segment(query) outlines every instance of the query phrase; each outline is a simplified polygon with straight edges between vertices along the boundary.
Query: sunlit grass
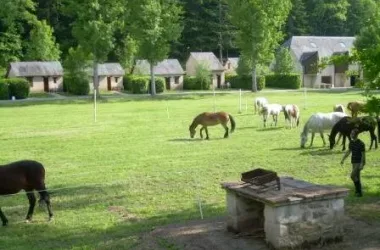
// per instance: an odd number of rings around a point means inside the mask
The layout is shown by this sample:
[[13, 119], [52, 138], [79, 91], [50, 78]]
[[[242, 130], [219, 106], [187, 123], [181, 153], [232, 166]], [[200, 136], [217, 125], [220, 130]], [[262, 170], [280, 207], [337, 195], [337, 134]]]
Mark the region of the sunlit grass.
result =
[[[301, 127], [292, 130], [285, 128], [284, 117], [280, 117], [277, 129], [263, 129], [261, 117], [253, 114], [252, 106], [254, 94], [245, 92], [242, 97], [242, 113], [238, 113], [239, 107], [238, 94], [199, 96], [195, 95], [165, 98], [102, 99], [98, 104], [97, 123], [94, 122], [93, 105], [89, 100], [71, 101], [54, 101], [37, 104], [10, 104], [0, 107], [1, 162], [5, 163], [26, 158], [40, 161], [46, 166], [48, 187], [53, 192], [52, 197], [55, 220], [51, 223], [46, 223], [47, 213], [37, 208], [33, 224], [23, 224], [28, 204], [25, 194], [0, 198], [2, 207], [10, 222], [8, 229], [0, 228], [0, 249], [129, 249], [138, 243], [138, 233], [149, 230], [154, 226], [184, 220], [200, 218], [199, 201], [202, 205], [204, 217], [220, 216], [225, 214], [225, 192], [220, 187], [220, 182], [238, 180], [242, 172], [258, 167], [275, 170], [281, 175], [289, 175], [316, 183], [341, 185], [353, 188], [349, 177], [350, 165], [348, 160], [343, 169], [339, 164], [342, 154], [340, 146], [332, 151], [322, 147], [321, 138], [316, 136], [313, 148], [301, 150], [299, 137], [303, 124], [314, 111], [330, 112], [335, 104], [364, 98], [357, 92], [333, 93], [307, 93], [307, 100], [302, 92], [261, 93], [271, 102], [298, 104], [301, 110]], [[380, 215], [374, 211], [380, 199], [380, 170], [378, 162], [378, 150], [371, 150], [367, 156], [367, 165], [362, 174], [365, 196], [360, 200], [351, 195], [347, 198], [348, 210], [354, 216], [369, 216], [374, 219], [380, 219]], [[237, 130], [227, 139], [223, 139], [223, 129], [219, 126], [209, 128], [211, 141], [189, 140], [188, 127], [194, 116], [201, 112], [214, 110], [215, 102], [215, 109], [229, 112], [236, 118]], [[364, 133], [360, 136], [369, 146], [369, 133]], [[358, 206], [365, 206], [365, 213], [359, 212]]]

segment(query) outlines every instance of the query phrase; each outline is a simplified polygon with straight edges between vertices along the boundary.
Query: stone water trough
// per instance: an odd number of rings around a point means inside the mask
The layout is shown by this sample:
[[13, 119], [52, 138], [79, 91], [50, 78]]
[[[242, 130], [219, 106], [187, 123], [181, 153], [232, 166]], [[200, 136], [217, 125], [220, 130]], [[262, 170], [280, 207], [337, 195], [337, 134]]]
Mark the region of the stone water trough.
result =
[[342, 240], [343, 236], [344, 204], [344, 199], [348, 194], [348, 189], [329, 185], [318, 185], [295, 179], [291, 177], [278, 177], [276, 172], [269, 171], [264, 169], [256, 169], [242, 174], [242, 181], [234, 182], [226, 182], [222, 183], [222, 188], [226, 189], [226, 201], [228, 217], [227, 222], [227, 230], [237, 233], [257, 233], [264, 234], [266, 242], [273, 247], [277, 249], [285, 248], [302, 247], [311, 244], [316, 243]]

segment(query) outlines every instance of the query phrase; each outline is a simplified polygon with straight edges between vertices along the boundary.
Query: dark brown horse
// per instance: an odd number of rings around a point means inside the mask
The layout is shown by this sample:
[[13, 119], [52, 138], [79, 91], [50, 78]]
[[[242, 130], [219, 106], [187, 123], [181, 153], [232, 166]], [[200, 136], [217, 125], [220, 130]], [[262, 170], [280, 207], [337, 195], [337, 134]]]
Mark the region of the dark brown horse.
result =
[[[45, 202], [47, 206], [49, 217], [49, 221], [53, 216], [50, 203], [49, 195], [46, 189], [45, 184], [45, 170], [42, 164], [38, 162], [29, 160], [25, 160], [21, 161], [15, 162], [9, 164], [0, 166], [0, 195], [8, 195], [15, 194], [21, 191], [21, 190], [25, 190], [27, 196], [29, 201], [29, 209], [26, 217], [26, 221], [29, 222], [32, 218], [35, 205], [36, 201], [34, 190], [38, 192], [40, 196], [39, 203]], [[7, 226], [8, 221], [0, 207], [0, 217], [4, 226]]]
[[373, 145], [373, 141], [375, 144], [375, 148], [378, 148], [377, 139], [375, 132], [376, 126], [380, 125], [378, 120], [372, 116], [368, 116], [352, 118], [347, 116], [338, 121], [333, 127], [329, 136], [330, 145], [330, 149], [334, 148], [335, 142], [335, 138], [337, 133], [341, 133], [343, 136], [343, 146], [342, 150], [344, 151], [346, 147], [345, 143], [347, 137], [351, 141], [350, 134], [353, 129], [358, 129], [359, 133], [369, 131], [371, 139], [371, 143], [369, 149], [371, 149]]
[[196, 116], [193, 121], [189, 128], [190, 133], [190, 137], [193, 138], [196, 132], [196, 127], [199, 125], [203, 126], [200, 130], [200, 135], [203, 139], [203, 135], [202, 131], [205, 130], [206, 132], [206, 139], [209, 139], [208, 129], [207, 128], [208, 126], [212, 126], [220, 124], [224, 127], [225, 131], [224, 138], [227, 138], [229, 135], [229, 129], [227, 125], [228, 121], [232, 122], [231, 123], [231, 134], [234, 130], [236, 125], [234, 118], [229, 114], [225, 112], [218, 112], [214, 113], [210, 112], [205, 112]]

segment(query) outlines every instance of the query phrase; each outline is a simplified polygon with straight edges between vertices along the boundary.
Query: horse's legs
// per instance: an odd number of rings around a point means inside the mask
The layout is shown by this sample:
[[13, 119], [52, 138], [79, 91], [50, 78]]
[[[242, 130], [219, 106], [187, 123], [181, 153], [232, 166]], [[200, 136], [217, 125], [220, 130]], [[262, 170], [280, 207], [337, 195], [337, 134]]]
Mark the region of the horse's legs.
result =
[[312, 132], [311, 140], [310, 147], [312, 146], [315, 134], [315, 132]]
[[29, 209], [26, 217], [26, 221], [29, 222], [32, 218], [33, 214], [36, 201], [36, 198], [34, 192], [31, 190], [24, 190], [27, 192], [27, 196], [29, 201]]
[[265, 114], [264, 113], [263, 118], [264, 127], [266, 127], [266, 122], [267, 118]]
[[224, 126], [225, 131], [224, 138], [228, 138], [229, 134], [229, 129], [227, 125], [222, 123], [223, 128]]
[[0, 217], [2, 221], [3, 226], [6, 226], [8, 223], [8, 221], [1, 209], [0, 207]]
[[204, 128], [203, 126], [200, 130], [200, 136], [203, 140], [203, 132]]
[[[342, 151], [345, 151], [346, 145], [346, 137], [347, 136], [343, 135], [342, 146], [343, 144]], [[339, 142], [339, 140], [342, 135], [340, 133], [338, 140]]]
[[324, 131], [320, 132], [320, 135], [323, 141], [323, 145], [325, 146], [326, 144], [323, 133], [323, 132]]
[[50, 198], [48, 193], [45, 189], [47, 188], [44, 188], [44, 191], [39, 191], [40, 197], [39, 203], [43, 202], [44, 200], [45, 202], [46, 203], [49, 217], [49, 222], [53, 216], [53, 215], [50, 202]]
[[207, 127], [204, 127], [204, 128], [206, 132], [206, 139], [209, 140], [209, 136]]
[[278, 115], [273, 115], [273, 119], [275, 126], [276, 128], [277, 126], [277, 119]]

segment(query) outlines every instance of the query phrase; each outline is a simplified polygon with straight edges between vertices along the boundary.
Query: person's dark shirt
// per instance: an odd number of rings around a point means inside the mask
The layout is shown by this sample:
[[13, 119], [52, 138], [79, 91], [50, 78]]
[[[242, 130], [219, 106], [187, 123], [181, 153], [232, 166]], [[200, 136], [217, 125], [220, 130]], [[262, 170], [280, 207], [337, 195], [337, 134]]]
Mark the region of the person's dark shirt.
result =
[[361, 163], [362, 157], [362, 152], [365, 152], [365, 144], [359, 139], [355, 140], [354, 142], [354, 140], [349, 143], [349, 148], [351, 151], [351, 163]]

